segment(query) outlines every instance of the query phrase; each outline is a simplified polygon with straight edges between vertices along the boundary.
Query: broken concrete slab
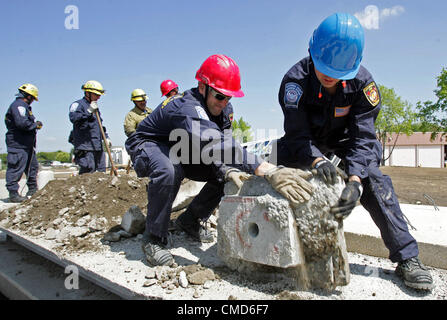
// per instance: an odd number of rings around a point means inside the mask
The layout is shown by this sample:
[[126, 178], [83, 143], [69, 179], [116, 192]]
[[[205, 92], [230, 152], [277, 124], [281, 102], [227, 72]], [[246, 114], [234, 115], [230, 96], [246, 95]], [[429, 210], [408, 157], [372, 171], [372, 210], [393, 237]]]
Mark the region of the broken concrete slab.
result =
[[219, 208], [218, 230], [220, 255], [240, 259], [271, 266], [285, 268], [298, 266], [305, 263], [304, 254], [297, 232], [292, 210], [286, 200], [274, 198], [268, 194], [263, 196], [253, 197], [227, 196], [223, 198]]
[[[287, 201], [277, 192], [270, 185], [265, 179], [258, 177], [252, 177], [244, 183], [240, 191], [230, 182], [225, 185], [225, 196], [222, 200], [219, 210], [218, 233], [218, 249], [219, 257], [231, 268], [242, 272], [253, 273], [262, 266], [270, 265], [277, 268], [277, 272], [291, 272], [295, 274], [298, 286], [329, 289], [341, 285], [348, 285], [350, 277], [345, 241], [343, 231], [343, 223], [336, 220], [329, 211], [330, 207], [337, 202], [344, 187], [344, 183], [340, 178], [337, 184], [329, 186], [317, 178], [312, 178], [311, 182], [315, 190], [312, 198], [295, 209], [291, 209]], [[247, 240], [259, 231], [259, 217], [268, 217], [272, 222], [264, 225], [275, 226], [267, 235], [263, 235], [267, 240], [264, 248], [255, 254], [257, 261], [250, 256], [250, 250], [236, 252], [231, 253], [232, 248], [237, 248], [236, 243], [243, 243], [239, 246], [251, 247], [252, 243]], [[268, 257], [271, 251], [275, 252], [275, 245], [272, 251], [269, 245], [275, 244], [276, 238], [286, 226], [295, 234], [297, 245], [287, 242], [276, 246], [279, 256], [289, 250], [285, 255], [296, 259], [294, 264], [284, 264], [274, 265]], [[239, 227], [242, 217], [249, 216], [251, 211], [259, 213], [252, 216], [258, 217], [256, 222], [245, 220], [245, 230]], [[258, 208], [254, 205], [249, 204], [258, 202], [263, 203], [265, 208]], [[233, 226], [225, 221], [232, 218]], [[233, 209], [231, 202], [239, 202]], [[288, 218], [293, 217], [293, 224]], [[263, 227], [263, 232], [270, 229]], [[240, 196], [233, 196], [236, 192]]]

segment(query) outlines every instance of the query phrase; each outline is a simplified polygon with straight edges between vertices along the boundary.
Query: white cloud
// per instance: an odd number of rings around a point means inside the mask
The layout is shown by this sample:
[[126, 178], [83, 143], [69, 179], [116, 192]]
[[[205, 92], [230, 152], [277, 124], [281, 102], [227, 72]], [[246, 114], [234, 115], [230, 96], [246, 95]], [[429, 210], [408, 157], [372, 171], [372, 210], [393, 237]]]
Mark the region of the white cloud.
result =
[[405, 8], [400, 5], [389, 8], [385, 8], [381, 10], [375, 5], [368, 5], [363, 11], [355, 13], [354, 16], [356, 16], [364, 28], [370, 30], [379, 30], [379, 21], [392, 16], [398, 16], [405, 12]]

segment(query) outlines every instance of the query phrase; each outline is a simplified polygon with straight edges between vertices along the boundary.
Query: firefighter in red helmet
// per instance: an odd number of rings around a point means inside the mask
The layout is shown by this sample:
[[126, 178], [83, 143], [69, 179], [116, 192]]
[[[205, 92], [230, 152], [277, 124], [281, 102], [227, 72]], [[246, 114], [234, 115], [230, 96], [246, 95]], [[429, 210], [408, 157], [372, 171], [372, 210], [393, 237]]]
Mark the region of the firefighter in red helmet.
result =
[[[234, 97], [243, 97], [239, 67], [233, 59], [224, 55], [212, 55], [205, 60], [196, 74], [198, 86], [168, 99], [149, 116], [142, 121], [133, 135], [126, 140], [126, 148], [132, 159], [138, 177], [149, 177], [147, 216], [142, 248], [150, 265], [173, 265], [174, 258], [166, 247], [170, 217], [173, 202], [177, 195], [183, 178], [200, 181], [206, 181], [205, 185], [183, 213], [176, 219], [175, 226], [197, 241], [204, 242], [212, 242], [214, 238], [201, 223], [207, 220], [218, 205], [224, 193], [225, 181], [232, 181], [239, 187], [252, 174], [265, 177], [277, 191], [284, 195], [292, 205], [297, 205], [310, 199], [313, 190], [308, 180], [312, 175], [298, 169], [279, 168], [246, 151], [232, 138], [231, 125], [233, 110], [230, 100]], [[171, 137], [173, 132], [182, 139], [173, 142]]]
[[163, 98], [164, 95], [168, 99], [173, 96], [177, 95], [179, 91], [179, 88], [177, 84], [172, 80], [168, 80], [170, 79], [163, 81], [160, 86], [160, 90]]

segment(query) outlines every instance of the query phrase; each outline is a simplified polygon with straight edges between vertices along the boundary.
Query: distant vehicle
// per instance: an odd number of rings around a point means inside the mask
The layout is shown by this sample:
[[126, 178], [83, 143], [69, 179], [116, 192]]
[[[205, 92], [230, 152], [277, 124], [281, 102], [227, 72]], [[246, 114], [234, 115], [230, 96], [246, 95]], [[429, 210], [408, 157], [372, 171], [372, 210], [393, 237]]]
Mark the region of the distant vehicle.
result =
[[51, 166], [62, 166], [62, 163], [59, 161], [52, 161], [51, 164]]

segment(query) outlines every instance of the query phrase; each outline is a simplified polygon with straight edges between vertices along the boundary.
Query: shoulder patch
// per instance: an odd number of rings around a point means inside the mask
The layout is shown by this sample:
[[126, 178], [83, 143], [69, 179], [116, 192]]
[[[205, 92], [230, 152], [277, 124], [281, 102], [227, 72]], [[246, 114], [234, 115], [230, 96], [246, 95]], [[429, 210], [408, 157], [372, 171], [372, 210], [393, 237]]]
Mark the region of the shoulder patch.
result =
[[230, 112], [229, 117], [230, 122], [233, 122], [234, 116], [234, 115], [235, 114], [231, 113]]
[[374, 81], [369, 84], [363, 89], [363, 93], [364, 93], [368, 101], [370, 102], [372, 106], [374, 106], [378, 105], [380, 101], [380, 97], [379, 92], [376, 85]]
[[19, 114], [23, 117], [27, 116], [26, 115], [26, 108], [22, 106], [19, 106], [18, 109]]
[[298, 104], [301, 97], [303, 93], [301, 86], [294, 82], [290, 82], [285, 84], [284, 100], [284, 104], [286, 108], [298, 108]]
[[209, 120], [209, 118], [206, 112], [203, 108], [204, 107], [198, 106], [196, 106], [195, 109], [198, 115], [198, 116], [200, 119]]
[[79, 105], [80, 104], [76, 102], [74, 103], [70, 106], [70, 112], [75, 112], [77, 109]]

